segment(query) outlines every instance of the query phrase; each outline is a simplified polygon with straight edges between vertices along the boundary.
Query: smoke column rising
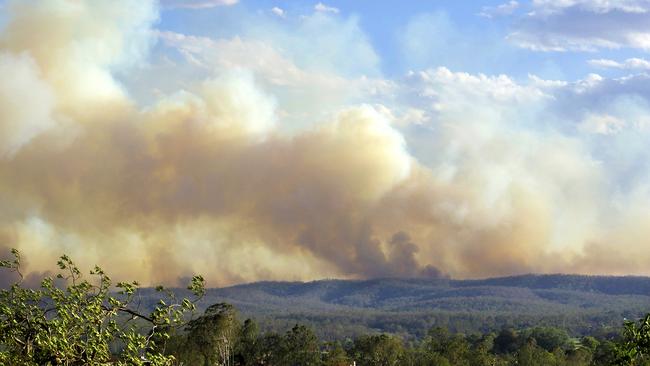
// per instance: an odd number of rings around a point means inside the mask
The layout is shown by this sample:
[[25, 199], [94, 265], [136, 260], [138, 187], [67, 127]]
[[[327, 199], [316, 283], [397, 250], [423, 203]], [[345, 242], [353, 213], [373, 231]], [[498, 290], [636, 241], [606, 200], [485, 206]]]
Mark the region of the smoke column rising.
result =
[[[306, 129], [291, 134], [281, 133], [277, 101], [245, 69], [223, 72], [199, 82], [193, 88], [160, 95], [156, 102], [145, 106], [135, 101], [114, 74], [145, 61], [157, 34], [152, 29], [158, 17], [156, 4], [148, 1], [90, 0], [11, 1], [6, 7], [9, 19], [0, 40], [0, 247], [20, 249], [26, 255], [28, 270], [36, 274], [51, 268], [57, 256], [66, 252], [84, 266], [101, 264], [117, 277], [172, 284], [191, 273], [204, 273], [212, 286], [264, 279], [366, 278], [380, 276], [430, 276], [477, 277], [538, 271], [593, 272], [641, 272], [650, 255], [618, 254], [611, 258], [607, 244], [616, 241], [642, 248], [644, 209], [629, 210], [619, 226], [604, 231], [590, 219], [564, 231], [557, 228], [558, 212], [585, 218], [600, 211], [602, 172], [573, 141], [558, 136], [541, 138], [527, 133], [504, 134], [500, 127], [478, 122], [481, 116], [464, 116], [473, 123], [441, 125], [437, 141], [434, 166], [424, 165], [409, 152], [405, 138], [385, 112], [373, 105], [348, 106]], [[563, 232], [568, 243], [557, 246], [557, 231]], [[533, 156], [544, 156], [534, 160], [535, 172], [526, 172]]]

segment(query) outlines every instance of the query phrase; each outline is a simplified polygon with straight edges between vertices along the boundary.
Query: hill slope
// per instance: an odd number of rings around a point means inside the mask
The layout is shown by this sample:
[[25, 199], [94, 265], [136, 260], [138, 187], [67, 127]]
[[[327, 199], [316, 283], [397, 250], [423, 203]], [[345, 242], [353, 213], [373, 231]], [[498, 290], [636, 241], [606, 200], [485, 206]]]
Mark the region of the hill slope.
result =
[[431, 326], [445, 326], [454, 331], [469, 333], [496, 330], [505, 326], [526, 327], [541, 325], [560, 326], [575, 334], [594, 333], [620, 327], [624, 318], [635, 318], [650, 311], [650, 277], [620, 277], [557, 275], [525, 275], [481, 280], [417, 279], [378, 279], [357, 281], [345, 280], [325, 280], [310, 282], [261, 282], [208, 290], [204, 303], [228, 302], [236, 306], [244, 316], [257, 318], [264, 329], [284, 330], [296, 322], [309, 323], [325, 338], [338, 338], [370, 332], [388, 332], [417, 337], [422, 336]]

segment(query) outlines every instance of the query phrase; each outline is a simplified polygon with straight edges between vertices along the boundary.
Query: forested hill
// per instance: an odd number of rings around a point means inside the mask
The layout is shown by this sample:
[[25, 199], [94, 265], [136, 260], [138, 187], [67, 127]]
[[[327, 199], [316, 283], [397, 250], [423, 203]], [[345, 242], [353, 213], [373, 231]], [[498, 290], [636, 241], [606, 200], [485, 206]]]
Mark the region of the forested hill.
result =
[[[271, 304], [317, 303], [322, 306], [331, 305], [343, 305], [355, 307], [390, 308], [397, 306], [411, 308], [437, 308], [444, 307], [446, 298], [456, 305], [454, 299], [468, 300], [472, 299], [499, 298], [516, 302], [539, 302], [548, 305], [558, 303], [566, 305], [571, 304], [582, 307], [602, 307], [611, 296], [630, 295], [640, 295], [640, 300], [650, 300], [650, 277], [637, 277], [589, 276], [556, 274], [554, 275], [526, 275], [475, 280], [423, 279], [396, 279], [348, 280], [325, 280], [310, 282], [260, 282], [210, 290], [211, 295], [226, 297], [238, 302], [256, 302], [263, 299], [265, 307]], [[476, 303], [470, 301], [461, 306], [468, 309], [483, 310], [475, 307]]]
[[626, 312], [644, 309], [650, 310], [650, 277], [621, 277], [558, 275], [524, 275], [481, 280], [417, 279], [378, 279], [358, 281], [328, 280], [309, 282], [261, 282], [211, 290], [207, 293], [209, 298], [220, 299], [233, 303], [243, 310], [256, 311], [278, 310], [299, 312], [304, 311], [343, 309], [372, 309], [397, 312], [430, 310], [480, 312], [511, 312], [526, 314], [546, 313], [550, 311], [558, 311], [562, 313], [590, 310], [606, 312]]
[[450, 281], [457, 286], [494, 286], [521, 287], [533, 289], [562, 289], [579, 291], [594, 292], [613, 295], [645, 295], [650, 296], [650, 277], [630, 276], [621, 277], [609, 276], [595, 276], [573, 275], [556, 274], [550, 275], [534, 275], [530, 274], [518, 276], [494, 278], [482, 280]]
[[497, 330], [505, 326], [522, 328], [540, 325], [560, 326], [575, 334], [591, 334], [620, 328], [624, 318], [634, 319], [650, 311], [650, 277], [622, 277], [559, 275], [523, 275], [518, 276], [477, 280], [425, 279], [326, 280], [310, 282], [261, 282], [208, 290], [203, 304], [226, 302], [235, 305], [244, 316], [256, 317], [266, 329], [283, 330], [298, 322], [311, 324], [321, 336], [328, 338], [352, 336], [366, 332], [387, 332], [419, 337], [431, 326], [443, 326], [455, 331], [468, 333]]

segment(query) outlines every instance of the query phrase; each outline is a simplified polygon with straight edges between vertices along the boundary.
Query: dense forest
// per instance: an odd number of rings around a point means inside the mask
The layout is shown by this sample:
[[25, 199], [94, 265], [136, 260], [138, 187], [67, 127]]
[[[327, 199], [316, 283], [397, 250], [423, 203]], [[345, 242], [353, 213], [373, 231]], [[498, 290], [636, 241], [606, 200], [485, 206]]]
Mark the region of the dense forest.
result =
[[[202, 310], [211, 304], [223, 302], [233, 304], [243, 317], [255, 318], [262, 331], [285, 332], [298, 323], [310, 326], [321, 339], [329, 341], [355, 337], [365, 334], [390, 333], [408, 341], [419, 340], [426, 336], [431, 328], [442, 327], [453, 333], [485, 334], [506, 328], [523, 329], [541, 326], [562, 328], [573, 336], [597, 335], [605, 337], [617, 333], [623, 320], [641, 318], [650, 308], [650, 277], [616, 277], [561, 275], [527, 275], [483, 280], [420, 279], [379, 279], [352, 281], [328, 280], [310, 282], [262, 282], [217, 289], [207, 289], [204, 297], [197, 305]], [[156, 291], [143, 289], [141, 295], [144, 302], [150, 306], [156, 304]]]
[[398, 336], [385, 334], [362, 335], [358, 337], [326, 342], [320, 341], [311, 328], [297, 324], [284, 333], [268, 332], [260, 334], [256, 322], [249, 319], [240, 324], [235, 308], [231, 305], [223, 303], [210, 306], [202, 316], [190, 322], [181, 334], [172, 336], [165, 349], [166, 353], [171, 354], [183, 364], [200, 365], [261, 365], [304, 366], [311, 365], [334, 366], [362, 365], [377, 366], [402, 365], [465, 365], [469, 366], [514, 365], [644, 365], [650, 362], [646, 355], [648, 344], [648, 317], [637, 323], [627, 323], [622, 334], [609, 338], [598, 338], [590, 336], [575, 338], [562, 329], [550, 327], [537, 327], [518, 330], [505, 328], [496, 333], [474, 334], [454, 334], [441, 327], [430, 328], [423, 339], [408, 342]]
[[[59, 274], [42, 280], [39, 289], [23, 285], [20, 253], [13, 251], [14, 259], [0, 261], [0, 267], [12, 274], [16, 282], [0, 291], [0, 365], [206, 365], [342, 366], [437, 365], [650, 365], [650, 314], [633, 321], [620, 318], [615, 326], [593, 323], [579, 332], [570, 327], [549, 325], [550, 311], [570, 324], [581, 316], [579, 309], [597, 314], [611, 307], [614, 315], [646, 304], [646, 311], [650, 309], [643, 291], [650, 279], [570, 276], [526, 276], [476, 281], [386, 279], [365, 281], [321, 281], [309, 283], [262, 283], [207, 290], [202, 276], [193, 276], [186, 289], [141, 288], [137, 282], [114, 282], [97, 266], [86, 277], [68, 256], [62, 256], [58, 263]], [[245, 310], [276, 309], [263, 316], [249, 317], [235, 305], [216, 299], [237, 301]], [[469, 320], [466, 330], [458, 329], [462, 313]], [[430, 323], [418, 323], [426, 310], [431, 313]], [[458, 313], [440, 306], [458, 305]], [[363, 309], [371, 315], [355, 320], [355, 316], [363, 316]], [[357, 325], [355, 332], [348, 333], [350, 324]], [[557, 304], [543, 312], [545, 303]], [[368, 323], [369, 319], [380, 319], [384, 322]], [[277, 315], [283, 305], [284, 317]], [[386, 331], [393, 326], [400, 332]], [[442, 322], [444, 313], [448, 322]]]

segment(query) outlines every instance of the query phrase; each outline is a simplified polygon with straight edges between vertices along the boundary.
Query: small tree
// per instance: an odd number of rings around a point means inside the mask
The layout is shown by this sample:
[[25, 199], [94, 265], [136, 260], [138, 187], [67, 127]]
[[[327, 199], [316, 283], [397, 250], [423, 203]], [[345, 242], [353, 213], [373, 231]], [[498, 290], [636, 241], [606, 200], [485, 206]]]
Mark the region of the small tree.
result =
[[[162, 354], [169, 330], [184, 325], [184, 314], [194, 311], [196, 302], [204, 295], [204, 279], [200, 276], [193, 277], [188, 288], [194, 295], [193, 299], [184, 298], [179, 302], [172, 292], [160, 286], [156, 289], [165, 295], [166, 299], [161, 299], [151, 313], [142, 313], [134, 303], [134, 298], [139, 287], [138, 282], [119, 282], [113, 288], [111, 278], [97, 265], [89, 274], [97, 279], [94, 283], [84, 279], [80, 270], [67, 255], [61, 256], [58, 265], [61, 272], [55, 278], [47, 277], [42, 281], [39, 289], [24, 288], [20, 253], [13, 248], [13, 259], [0, 261], [0, 268], [16, 273], [19, 279], [10, 288], [0, 290], [0, 364], [31, 365], [172, 365], [174, 357]], [[112, 345], [121, 345], [119, 353], [113, 355], [110, 350]]]

